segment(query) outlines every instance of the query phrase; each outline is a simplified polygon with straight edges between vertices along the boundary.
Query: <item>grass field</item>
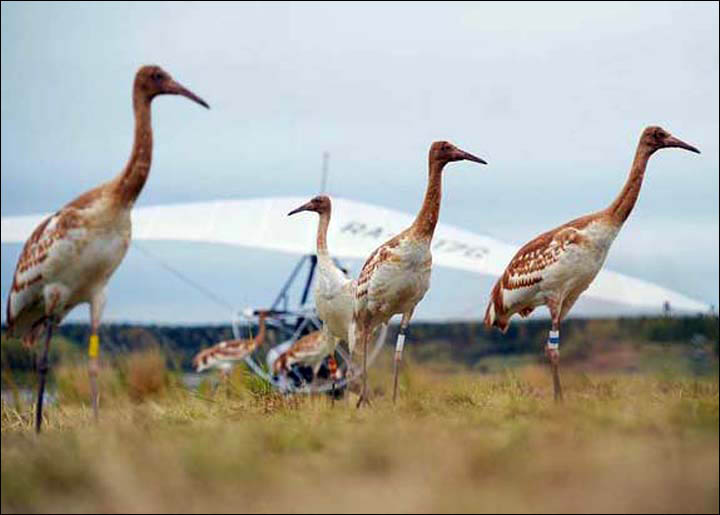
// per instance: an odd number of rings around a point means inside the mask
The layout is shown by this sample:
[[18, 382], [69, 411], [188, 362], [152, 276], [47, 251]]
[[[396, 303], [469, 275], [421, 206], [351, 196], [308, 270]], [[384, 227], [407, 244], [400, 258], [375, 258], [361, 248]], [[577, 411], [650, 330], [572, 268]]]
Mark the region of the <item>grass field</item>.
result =
[[47, 430], [38, 438], [32, 433], [32, 407], [5, 401], [2, 406], [2, 512], [330, 512], [520, 512], [718, 512], [718, 375], [699, 380], [674, 374], [599, 375], [575, 369], [565, 371], [566, 403], [554, 404], [547, 370], [535, 364], [484, 375], [459, 371], [443, 372], [411, 363], [403, 374], [399, 404], [393, 407], [382, 387], [390, 385], [387, 363], [373, 367], [374, 407], [360, 412], [344, 400], [331, 404], [327, 397], [285, 399], [276, 395], [239, 369], [228, 386], [202, 385], [198, 392], [187, 391], [157, 356], [128, 358], [120, 372], [104, 370], [102, 418], [96, 426], [85, 403], [85, 374], [81, 368], [66, 367], [56, 372], [59, 401], [47, 409]]

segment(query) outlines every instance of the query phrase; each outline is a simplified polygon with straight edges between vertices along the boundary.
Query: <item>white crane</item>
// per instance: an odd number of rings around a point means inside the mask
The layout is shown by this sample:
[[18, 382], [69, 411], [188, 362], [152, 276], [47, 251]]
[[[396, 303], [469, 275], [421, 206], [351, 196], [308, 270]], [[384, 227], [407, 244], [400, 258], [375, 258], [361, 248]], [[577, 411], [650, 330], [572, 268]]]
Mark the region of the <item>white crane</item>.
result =
[[[314, 291], [314, 299], [318, 316], [323, 323], [322, 333], [327, 342], [326, 346], [329, 355], [333, 355], [337, 346], [340, 341], [350, 342], [348, 331], [352, 321], [355, 281], [348, 277], [345, 272], [338, 267], [330, 256], [327, 245], [327, 233], [331, 217], [332, 207], [331, 199], [325, 195], [320, 195], [313, 198], [308, 202], [288, 213], [289, 216], [305, 211], [316, 212], [319, 216], [316, 239], [317, 269]], [[354, 348], [349, 348], [351, 358]]]

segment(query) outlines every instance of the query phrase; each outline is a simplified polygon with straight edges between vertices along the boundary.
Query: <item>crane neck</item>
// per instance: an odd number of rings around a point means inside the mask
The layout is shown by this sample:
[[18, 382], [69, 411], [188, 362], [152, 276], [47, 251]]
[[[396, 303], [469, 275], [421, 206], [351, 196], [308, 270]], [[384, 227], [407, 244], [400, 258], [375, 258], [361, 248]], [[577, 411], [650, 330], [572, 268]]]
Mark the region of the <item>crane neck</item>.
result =
[[151, 111], [151, 99], [136, 88], [133, 95], [133, 105], [135, 122], [133, 146], [129, 160], [117, 179], [115, 191], [118, 201], [123, 207], [132, 208], [147, 180], [151, 166], [153, 141], [152, 136]]
[[415, 235], [421, 238], [431, 240], [433, 236], [438, 220], [442, 193], [442, 172], [446, 162], [434, 160], [429, 162], [429, 173], [428, 182], [422, 206], [411, 228]]
[[647, 164], [654, 150], [644, 145], [639, 144], [626, 182], [619, 194], [607, 209], [612, 219], [617, 225], [621, 225], [626, 221], [633, 209], [637, 201], [644, 177]]
[[327, 235], [331, 214], [330, 210], [319, 213], [319, 218], [316, 239], [316, 252], [319, 257], [323, 256], [325, 257], [329, 256], [327, 245]]

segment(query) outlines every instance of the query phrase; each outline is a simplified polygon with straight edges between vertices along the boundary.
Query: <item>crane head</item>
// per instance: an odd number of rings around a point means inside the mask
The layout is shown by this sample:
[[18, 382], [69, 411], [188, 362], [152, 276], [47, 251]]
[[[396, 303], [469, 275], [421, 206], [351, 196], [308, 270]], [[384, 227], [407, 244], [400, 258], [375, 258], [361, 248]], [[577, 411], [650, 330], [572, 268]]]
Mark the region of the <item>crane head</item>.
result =
[[467, 152], [446, 141], [436, 141], [430, 146], [429, 157], [430, 161], [445, 163], [456, 161], [467, 160], [483, 164], [487, 164], [486, 161]]
[[658, 126], [650, 126], [643, 130], [641, 138], [641, 146], [644, 146], [652, 152], [664, 148], [681, 148], [699, 154], [700, 152], [697, 148], [673, 136], [666, 130]]
[[135, 82], [134, 86], [136, 94], [143, 95], [146, 100], [150, 101], [156, 96], [165, 94], [174, 95], [181, 95], [209, 109], [209, 105], [202, 99], [187, 89], [176, 81], [165, 71], [161, 67], [154, 65], [147, 65], [140, 68], [136, 74]]
[[319, 213], [317, 214], [328, 213], [331, 208], [331, 201], [329, 197], [325, 195], [318, 195], [310, 200], [310, 201], [295, 209], [288, 213], [288, 216], [290, 216], [303, 211], [313, 211]]

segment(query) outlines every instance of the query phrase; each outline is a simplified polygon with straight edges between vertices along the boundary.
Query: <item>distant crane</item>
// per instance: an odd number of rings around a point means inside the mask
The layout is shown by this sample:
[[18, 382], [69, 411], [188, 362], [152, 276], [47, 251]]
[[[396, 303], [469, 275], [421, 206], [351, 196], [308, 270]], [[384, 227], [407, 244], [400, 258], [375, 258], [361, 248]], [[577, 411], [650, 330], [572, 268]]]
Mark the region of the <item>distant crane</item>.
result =
[[249, 356], [264, 343], [266, 336], [266, 318], [270, 313], [264, 310], [258, 312], [258, 332], [253, 338], [224, 341], [216, 344], [199, 352], [193, 359], [193, 365], [198, 373], [211, 368], [219, 368], [225, 375], [232, 368], [233, 364], [239, 361], [242, 361]]
[[311, 367], [313, 372], [313, 377], [316, 377], [326, 357], [329, 357], [328, 367], [331, 379], [335, 381], [339, 380], [341, 376], [334, 357], [331, 351], [332, 344], [322, 331], [314, 331], [295, 341], [289, 349], [281, 354], [273, 363], [273, 375], [276, 376], [289, 373], [293, 365], [298, 364]]
[[124, 258], [131, 240], [131, 211], [149, 175], [152, 152], [151, 102], [156, 96], [164, 94], [182, 95], [208, 108], [207, 103], [172, 79], [170, 75], [158, 66], [144, 66], [136, 73], [133, 89], [133, 105], [135, 120], [134, 142], [129, 160], [124, 168], [116, 178], [83, 194], [43, 221], [27, 240], [19, 258], [7, 304], [8, 335], [22, 337], [25, 346], [32, 346], [44, 328], [46, 332], [45, 346], [38, 369], [39, 379], [36, 415], [36, 432], [41, 430], [43, 401], [47, 372], [49, 347], [53, 330], [73, 308], [82, 303], [90, 303], [91, 329], [88, 353], [93, 408], [96, 419], [98, 415], [98, 391], [97, 382], [99, 346], [98, 330], [106, 299], [105, 288], [111, 276]]
[[396, 399], [398, 378], [406, 332], [416, 306], [422, 299], [429, 288], [432, 262], [431, 243], [438, 219], [441, 199], [442, 171], [448, 162], [467, 160], [487, 165], [485, 161], [445, 141], [438, 141], [431, 145], [429, 153], [429, 179], [422, 207], [412, 225], [377, 248], [366, 261], [357, 280], [353, 318], [350, 333], [352, 347], [359, 341], [363, 352], [363, 381], [362, 390], [357, 406], [369, 403], [367, 387], [367, 347], [373, 332], [382, 324], [386, 324], [393, 315], [402, 314], [401, 328], [397, 339], [394, 366], [393, 403]]
[[574, 220], [540, 235], [523, 246], [512, 259], [504, 272], [493, 288], [485, 316], [485, 327], [496, 327], [505, 332], [508, 327], [510, 319], [515, 312], [526, 318], [537, 306], [546, 305], [550, 311], [552, 326], [547, 343], [546, 352], [552, 368], [555, 401], [562, 400], [562, 390], [559, 375], [559, 332], [560, 324], [579, 297], [588, 287], [601, 269], [611, 245], [636, 203], [649, 159], [659, 149], [676, 147], [699, 153], [698, 149], [676, 138], [659, 126], [646, 127], [641, 136], [627, 181], [617, 198], [604, 210]]

